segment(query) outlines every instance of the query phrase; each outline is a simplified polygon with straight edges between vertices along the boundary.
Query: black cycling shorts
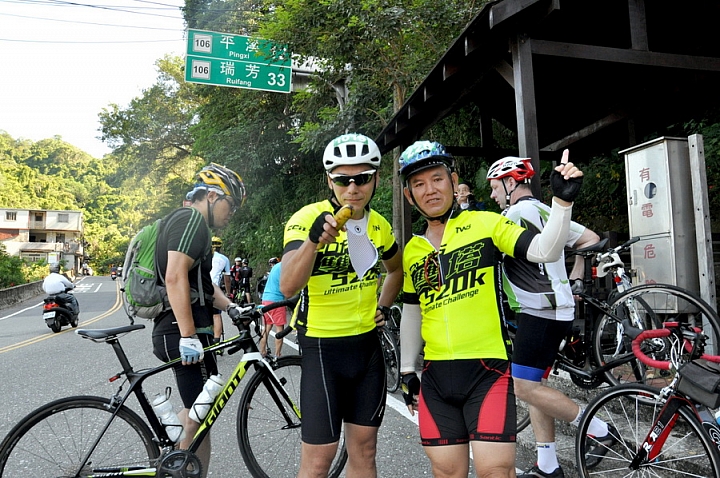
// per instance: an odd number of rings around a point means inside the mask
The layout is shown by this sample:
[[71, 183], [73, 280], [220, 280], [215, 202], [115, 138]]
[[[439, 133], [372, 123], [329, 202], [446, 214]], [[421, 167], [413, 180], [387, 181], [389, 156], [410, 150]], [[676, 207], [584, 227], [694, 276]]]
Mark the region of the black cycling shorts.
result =
[[301, 402], [302, 420], [302, 441], [309, 444], [327, 444], [337, 442], [340, 437], [342, 422], [372, 427], [380, 427], [383, 418], [386, 400], [385, 385], [385, 370], [383, 357], [377, 331], [373, 330], [358, 336], [335, 338], [317, 338], [300, 335], [299, 342], [302, 352]]
[[421, 382], [421, 392], [419, 402], [419, 426], [422, 446], [436, 446], [462, 444], [471, 441], [516, 442], [516, 412], [515, 397], [509, 361], [501, 359], [469, 359], [463, 360], [425, 361]]
[[[197, 397], [202, 391], [205, 382], [211, 375], [219, 373], [214, 353], [205, 353], [203, 361], [197, 364], [187, 365], [179, 364], [173, 368], [179, 393], [185, 408], [190, 409]], [[153, 352], [155, 356], [164, 362], [179, 358], [179, 341], [181, 337], [179, 332], [153, 336]], [[212, 345], [212, 335], [198, 333], [198, 337], [204, 348]]]
[[559, 347], [563, 339], [567, 336], [573, 325], [573, 321], [562, 321], [545, 319], [522, 313], [516, 315], [517, 329], [513, 345], [512, 361], [513, 365], [512, 372], [513, 377], [519, 378], [535, 382], [540, 382], [556, 359]]

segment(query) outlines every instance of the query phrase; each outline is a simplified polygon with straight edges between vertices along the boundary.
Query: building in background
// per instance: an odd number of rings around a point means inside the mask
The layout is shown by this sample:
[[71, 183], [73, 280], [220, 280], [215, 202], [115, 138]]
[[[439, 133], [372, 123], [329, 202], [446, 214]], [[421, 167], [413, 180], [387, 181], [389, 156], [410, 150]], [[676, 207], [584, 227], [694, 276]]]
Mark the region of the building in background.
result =
[[0, 208], [0, 241], [5, 247], [7, 254], [21, 257], [28, 261], [37, 262], [45, 259], [48, 263], [64, 261], [65, 267], [78, 272], [82, 264], [84, 253], [83, 243], [84, 223], [82, 211]]

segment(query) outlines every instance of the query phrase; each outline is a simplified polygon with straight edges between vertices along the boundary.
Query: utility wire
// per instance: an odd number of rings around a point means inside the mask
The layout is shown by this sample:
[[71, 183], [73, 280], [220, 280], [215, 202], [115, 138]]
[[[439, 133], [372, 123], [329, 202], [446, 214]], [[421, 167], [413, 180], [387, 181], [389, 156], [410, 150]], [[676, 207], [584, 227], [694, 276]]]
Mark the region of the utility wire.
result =
[[117, 27], [123, 28], [144, 29], [155, 30], [174, 31], [178, 31], [178, 29], [168, 28], [153, 27], [149, 27], [129, 25], [122, 25], [101, 23], [89, 22], [74, 20], [66, 20], [54, 18], [45, 18], [21, 15], [5, 13], [0, 12], [0, 15], [5, 16], [9, 16], [37, 20], [52, 21], [68, 23], [82, 24], [102, 26]]
[[145, 40], [123, 41], [73, 41], [51, 40], [28, 40], [8, 39], [0, 38], [0, 42], [34, 43], [66, 44], [122, 44], [145, 43], [177, 42], [186, 40], [183, 39], [159, 40]]

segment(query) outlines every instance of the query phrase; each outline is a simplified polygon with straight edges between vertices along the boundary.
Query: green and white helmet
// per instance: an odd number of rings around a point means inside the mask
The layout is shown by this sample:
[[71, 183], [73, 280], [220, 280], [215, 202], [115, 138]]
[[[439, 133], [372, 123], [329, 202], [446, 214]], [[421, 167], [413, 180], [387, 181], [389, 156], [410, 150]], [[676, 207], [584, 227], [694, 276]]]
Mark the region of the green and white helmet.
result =
[[373, 140], [361, 134], [349, 133], [340, 136], [332, 140], [325, 149], [323, 156], [323, 166], [328, 173], [338, 166], [349, 165], [367, 164], [376, 169], [380, 168], [381, 158], [381, 154], [377, 145]]

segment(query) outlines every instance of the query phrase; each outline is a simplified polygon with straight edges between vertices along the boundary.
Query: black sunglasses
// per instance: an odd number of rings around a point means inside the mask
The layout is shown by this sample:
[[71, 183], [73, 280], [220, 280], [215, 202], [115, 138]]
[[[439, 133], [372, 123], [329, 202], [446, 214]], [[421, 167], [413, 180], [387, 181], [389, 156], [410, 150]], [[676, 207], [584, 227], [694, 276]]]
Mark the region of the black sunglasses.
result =
[[370, 182], [377, 170], [368, 170], [352, 176], [348, 175], [338, 174], [334, 174], [328, 173], [329, 177], [333, 183], [339, 186], [348, 187], [352, 181], [358, 186], [361, 186]]

